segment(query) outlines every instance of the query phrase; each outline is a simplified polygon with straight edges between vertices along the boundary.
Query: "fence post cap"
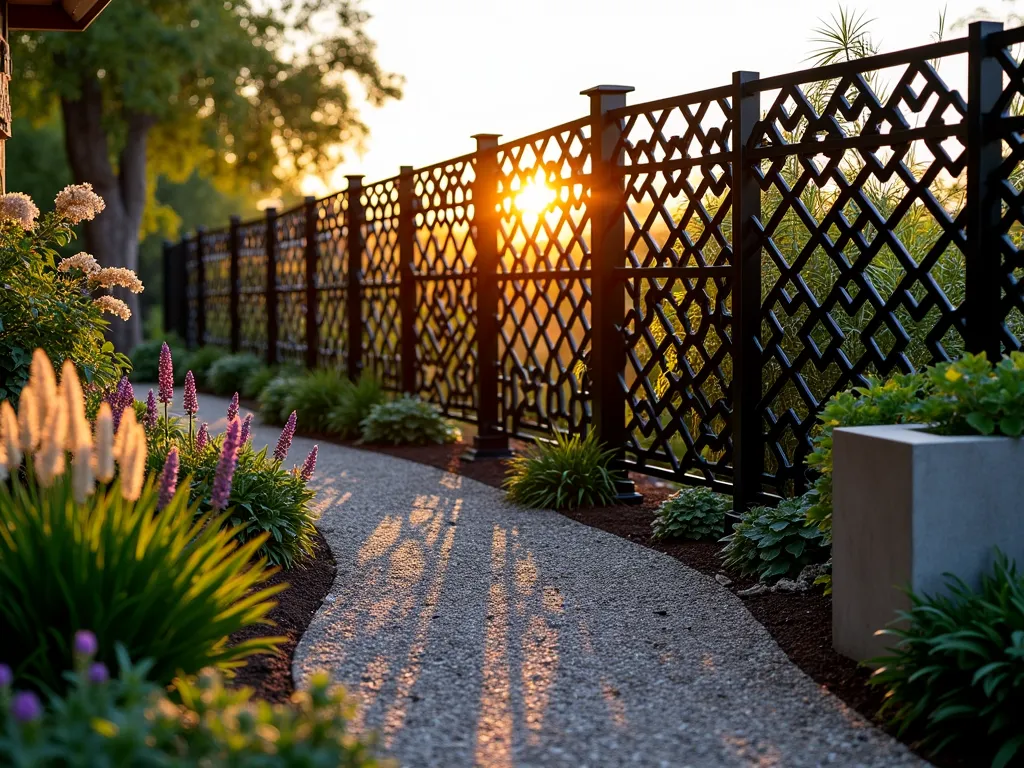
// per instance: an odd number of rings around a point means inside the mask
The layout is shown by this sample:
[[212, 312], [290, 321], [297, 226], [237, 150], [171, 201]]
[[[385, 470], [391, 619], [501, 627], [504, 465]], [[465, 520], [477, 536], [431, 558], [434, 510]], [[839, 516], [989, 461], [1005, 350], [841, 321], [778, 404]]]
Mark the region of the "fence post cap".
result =
[[411, 174], [414, 170], [414, 166], [410, 165], [401, 165], [399, 169], [400, 175], [406, 175]]
[[581, 91], [581, 95], [589, 96], [611, 94], [625, 94], [635, 91], [635, 87], [626, 85], [600, 84]]
[[362, 186], [362, 181], [365, 176], [364, 174], [346, 174], [345, 177], [347, 181], [350, 188]]
[[476, 142], [476, 149], [479, 151], [496, 147], [502, 134], [494, 133], [478, 133], [471, 136]]

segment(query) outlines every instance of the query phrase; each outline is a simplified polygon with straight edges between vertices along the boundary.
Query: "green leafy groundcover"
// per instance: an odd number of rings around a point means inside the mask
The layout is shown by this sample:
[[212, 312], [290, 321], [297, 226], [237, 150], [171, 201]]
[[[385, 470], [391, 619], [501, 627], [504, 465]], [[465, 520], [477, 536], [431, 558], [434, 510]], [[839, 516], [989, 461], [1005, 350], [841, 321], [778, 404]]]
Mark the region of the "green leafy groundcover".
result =
[[322, 672], [312, 675], [307, 690], [294, 694], [291, 704], [270, 704], [252, 700], [252, 690], [227, 688], [220, 674], [212, 670], [175, 680], [170, 691], [151, 682], [153, 670], [151, 662], [132, 664], [122, 646], [117, 648], [118, 673], [110, 680], [106, 666], [97, 666], [90, 656], [78, 656], [67, 694], [49, 699], [44, 708], [35, 694], [0, 685], [0, 764], [12, 766], [109, 766], [197, 768], [220, 766], [245, 766], [255, 768], [293, 768], [300, 765], [344, 768], [373, 768], [392, 764], [376, 758], [373, 737], [356, 737], [347, 727], [355, 713], [355, 703]]
[[616, 496], [615, 475], [611, 467], [615, 451], [604, 449], [591, 431], [585, 438], [556, 433], [554, 443], [539, 443], [528, 452], [512, 459], [504, 484], [509, 499], [532, 508], [562, 509], [593, 506], [603, 506], [614, 503]]
[[776, 580], [783, 577], [796, 578], [806, 566], [825, 562], [829, 556], [830, 549], [821, 532], [815, 527], [807, 524], [804, 499], [796, 498], [781, 501], [777, 507], [754, 507], [747, 511], [740, 522], [733, 525], [733, 532], [722, 540], [726, 545], [722, 552], [724, 565], [747, 575], [755, 575], [762, 581]]
[[685, 488], [672, 495], [661, 504], [655, 514], [655, 519], [652, 524], [652, 539], [657, 540], [680, 538], [695, 540], [720, 539], [725, 532], [725, 516], [731, 506], [731, 501], [729, 497], [706, 488]]
[[993, 768], [1019, 764], [1024, 749], [1024, 578], [1004, 555], [997, 553], [993, 571], [983, 578], [980, 590], [975, 590], [953, 576], [948, 576], [947, 593], [933, 596], [911, 594], [911, 610], [899, 613], [899, 621], [885, 632], [895, 643], [889, 655], [869, 662], [878, 668], [870, 682], [887, 689], [888, 697], [882, 711], [903, 735], [909, 728], [922, 728], [928, 745], [937, 753], [957, 742], [968, 744], [980, 765], [984, 755], [991, 758]]
[[412, 445], [442, 444], [456, 442], [461, 438], [460, 430], [447, 420], [435, 406], [425, 402], [416, 397], [406, 396], [393, 401], [374, 405], [361, 424], [362, 441], [369, 444]]

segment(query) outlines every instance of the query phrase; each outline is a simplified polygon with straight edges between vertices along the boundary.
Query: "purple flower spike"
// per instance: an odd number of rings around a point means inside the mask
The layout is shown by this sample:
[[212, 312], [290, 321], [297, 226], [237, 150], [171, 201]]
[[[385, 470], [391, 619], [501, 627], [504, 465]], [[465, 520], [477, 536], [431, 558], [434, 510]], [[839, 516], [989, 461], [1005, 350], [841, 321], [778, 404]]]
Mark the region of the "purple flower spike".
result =
[[251, 413], [247, 415], [242, 424], [240, 440], [240, 445], [243, 446], [247, 443], [250, 438], [252, 419], [253, 421], [253, 415]]
[[124, 386], [121, 391], [122, 405], [122, 409], [134, 406], [135, 399], [133, 387], [127, 377], [123, 377], [122, 380]]
[[193, 416], [198, 410], [198, 402], [196, 390], [196, 385], [193, 373], [190, 369], [186, 375], [184, 387], [185, 387], [183, 407], [186, 413]]
[[163, 509], [168, 505], [175, 494], [177, 488], [177, 484], [179, 467], [179, 455], [177, 446], [172, 446], [167, 455], [161, 475], [160, 489], [158, 500], [158, 509]]
[[109, 680], [109, 672], [106, 666], [103, 663], [97, 662], [89, 666], [87, 673], [87, 678], [90, 683], [95, 684], [103, 684]]
[[294, 410], [290, 415], [282, 431], [273, 455], [273, 458], [279, 461], [283, 461], [287, 457], [295, 432], [297, 420], [297, 414]]
[[127, 406], [134, 402], [134, 393], [126, 376], [121, 378], [114, 393], [112, 393], [108, 399], [111, 406], [114, 430], [116, 432], [119, 428], [121, 419], [124, 411]]
[[203, 422], [200, 427], [196, 437], [195, 446], [197, 450], [201, 451], [205, 448], [209, 441], [208, 423]]
[[230, 495], [234, 473], [237, 465], [237, 456], [240, 444], [241, 425], [237, 417], [228, 423], [222, 447], [221, 456], [216, 470], [211, 497], [211, 504], [214, 509], [220, 511], [227, 507]]
[[17, 722], [24, 724], [30, 723], [39, 719], [42, 715], [42, 707], [39, 699], [35, 693], [29, 692], [18, 692], [13, 697], [10, 707], [10, 713]]
[[8, 688], [13, 682], [13, 673], [10, 667], [5, 664], [0, 664], [0, 689]]
[[73, 648], [76, 655], [91, 657], [95, 655], [98, 649], [98, 644], [97, 639], [94, 633], [88, 630], [81, 630], [75, 633], [73, 644]]
[[166, 404], [170, 404], [173, 400], [173, 365], [171, 352], [169, 347], [165, 341], [161, 348], [158, 371], [159, 393], [159, 402]]
[[312, 477], [315, 470], [318, 453], [318, 445], [314, 445], [314, 446], [306, 458], [303, 465], [300, 473], [300, 477], [304, 482], [308, 482]]
[[227, 420], [229, 421], [237, 417], [239, 412], [239, 397], [238, 392], [235, 392], [227, 410]]
[[157, 402], [154, 392], [151, 388], [148, 393], [146, 404], [146, 414], [144, 424], [146, 431], [151, 431], [158, 425], [158, 419]]

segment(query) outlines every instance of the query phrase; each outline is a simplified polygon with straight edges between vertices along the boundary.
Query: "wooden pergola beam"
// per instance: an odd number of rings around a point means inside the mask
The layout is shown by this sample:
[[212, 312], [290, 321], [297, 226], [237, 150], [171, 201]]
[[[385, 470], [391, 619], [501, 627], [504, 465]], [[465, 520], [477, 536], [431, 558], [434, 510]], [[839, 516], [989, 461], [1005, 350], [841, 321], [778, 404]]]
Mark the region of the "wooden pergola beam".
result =
[[8, 9], [8, 26], [11, 31], [81, 31], [87, 28], [111, 0], [64, 0], [58, 3], [20, 2], [16, 0], [11, 0]]

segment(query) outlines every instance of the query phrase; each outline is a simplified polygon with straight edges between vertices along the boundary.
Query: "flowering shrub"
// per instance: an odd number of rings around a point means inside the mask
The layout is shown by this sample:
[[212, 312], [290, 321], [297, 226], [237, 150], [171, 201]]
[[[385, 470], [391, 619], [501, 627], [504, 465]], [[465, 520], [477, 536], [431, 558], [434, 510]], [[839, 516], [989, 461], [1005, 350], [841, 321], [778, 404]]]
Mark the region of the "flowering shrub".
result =
[[[160, 396], [154, 400], [154, 415], [144, 420], [155, 425], [146, 433], [151, 452], [148, 473], [157, 474], [173, 456], [181, 474], [193, 477], [188, 493], [199, 515], [225, 509], [229, 512], [221, 524], [240, 542], [259, 541], [258, 555], [273, 564], [291, 568], [313, 553], [315, 515], [311, 505], [315, 493], [306, 486], [314, 473], [317, 448], [307, 457], [302, 466], [284, 467], [296, 429], [297, 414], [290, 414], [271, 457], [266, 449], [256, 453], [248, 444], [251, 430], [251, 415], [240, 421], [237, 392], [228, 407], [226, 431], [223, 435], [211, 436], [207, 423], [195, 424], [199, 408], [198, 395], [191, 372], [187, 376], [183, 401], [188, 423], [168, 415], [167, 406], [173, 399], [173, 359], [169, 348], [164, 349], [159, 366]], [[224, 477], [232, 477], [230, 484], [218, 480]]]
[[333, 766], [348, 768], [373, 768], [386, 764], [375, 759], [372, 739], [354, 736], [347, 729], [356, 707], [340, 686], [332, 686], [326, 673], [313, 674], [308, 690], [294, 694], [290, 703], [273, 705], [252, 701], [250, 689], [233, 690], [226, 687], [220, 674], [209, 668], [196, 677], [179, 677], [168, 692], [151, 681], [152, 665], [148, 660], [134, 665], [123, 647], [118, 647], [116, 676], [89, 653], [77, 653], [67, 694], [50, 698], [46, 706], [34, 692], [15, 692], [0, 663], [0, 764], [15, 766], [259, 766], [263, 768], [284, 768], [294, 766]]
[[41, 215], [32, 200], [19, 192], [0, 195], [0, 379], [0, 399], [16, 400], [28, 378], [33, 349], [41, 348], [58, 365], [71, 358], [87, 384], [111, 387], [129, 365], [128, 359], [103, 338], [108, 324], [105, 314], [127, 320], [131, 312], [122, 300], [98, 291], [118, 287], [138, 294], [144, 288], [131, 269], [101, 268], [92, 256], [83, 252], [57, 262], [57, 249], [66, 245], [74, 238], [73, 224], [90, 219], [103, 210], [104, 203], [87, 184], [67, 188], [57, 196], [55, 211]]
[[[112, 662], [114, 641], [120, 641], [135, 656], [150, 659], [155, 681], [168, 682], [179, 670], [190, 674], [212, 664], [233, 664], [255, 652], [272, 650], [278, 641], [267, 637], [228, 647], [225, 638], [244, 627], [260, 624], [274, 604], [269, 598], [284, 587], [262, 587], [269, 575], [254, 558], [264, 541], [256, 536], [240, 547], [230, 531], [222, 530], [227, 491], [221, 491], [208, 515], [189, 505], [187, 486], [178, 490], [173, 457], [158, 477], [145, 478], [148, 438], [133, 409], [120, 400], [100, 403], [94, 427], [87, 421], [82, 391], [71, 361], [65, 362], [59, 384], [44, 354], [38, 350], [16, 414], [9, 402], [0, 403], [0, 468], [9, 481], [0, 485], [0, 656], [24, 678], [56, 690], [63, 688], [60, 670], [67, 668], [74, 654], [65, 639], [84, 627], [97, 633], [100, 661]], [[212, 483], [216, 488], [230, 488], [233, 457], [227, 458]], [[120, 410], [120, 424], [115, 431], [114, 416]]]

